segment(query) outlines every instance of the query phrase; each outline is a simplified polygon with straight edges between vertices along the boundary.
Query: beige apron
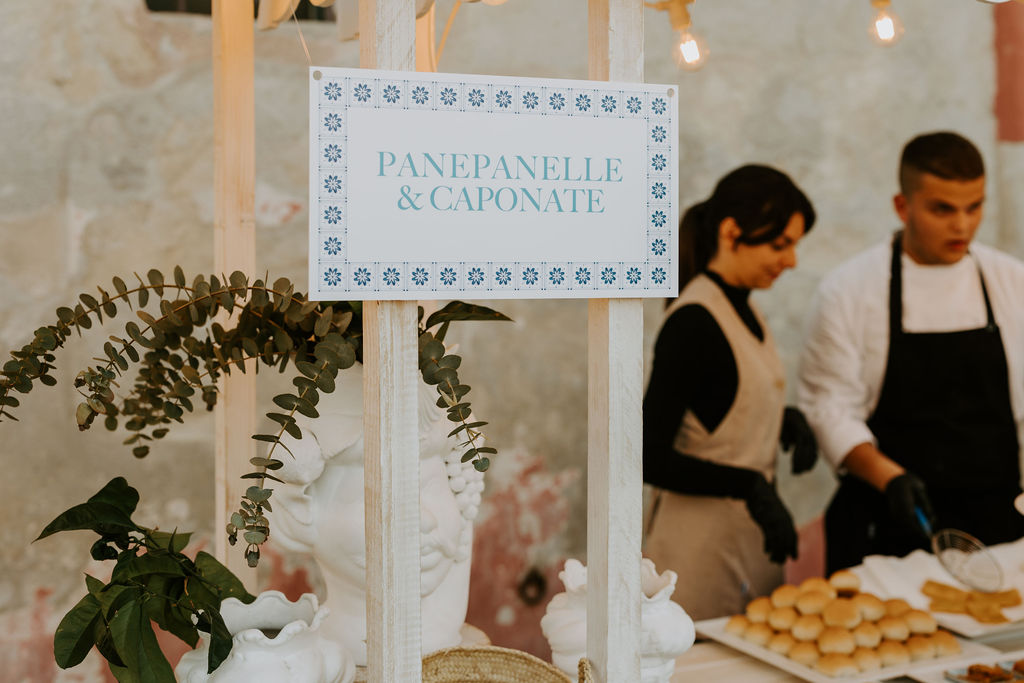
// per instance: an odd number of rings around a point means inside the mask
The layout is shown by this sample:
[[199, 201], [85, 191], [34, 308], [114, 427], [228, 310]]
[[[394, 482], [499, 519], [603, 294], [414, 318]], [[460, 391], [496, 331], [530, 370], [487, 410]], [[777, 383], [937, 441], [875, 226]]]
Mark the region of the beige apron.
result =
[[[742, 612], [748, 600], [768, 593], [783, 582], [782, 566], [771, 562], [764, 550], [764, 536], [741, 500], [677, 494], [666, 490], [656, 490], [643, 554], [654, 561], [659, 571], [673, 569], [680, 577], [673, 598], [696, 620]], [[764, 332], [764, 342], [759, 341], [746, 326], [718, 285], [706, 276], [698, 275], [666, 311], [666, 318], [686, 304], [695, 303], [705, 307], [720, 326], [732, 350], [738, 370], [738, 387], [734, 402], [720, 425], [709, 434], [690, 410], [683, 416], [674, 445], [677, 451], [726, 465], [756, 469], [772, 482], [784, 407], [784, 371], [769, 328], [752, 303], [751, 307]]]

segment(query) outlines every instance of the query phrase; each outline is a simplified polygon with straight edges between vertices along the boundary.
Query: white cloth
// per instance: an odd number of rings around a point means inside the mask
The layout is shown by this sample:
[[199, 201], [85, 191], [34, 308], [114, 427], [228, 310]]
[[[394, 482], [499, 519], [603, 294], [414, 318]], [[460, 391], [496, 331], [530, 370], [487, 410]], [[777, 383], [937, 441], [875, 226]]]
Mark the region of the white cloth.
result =
[[[866, 442], [877, 443], [866, 423], [878, 401], [885, 373], [889, 340], [889, 289], [892, 246], [889, 238], [847, 261], [823, 278], [811, 307], [799, 370], [798, 403], [815, 433], [823, 454], [837, 467], [854, 446]], [[953, 265], [923, 266], [902, 255], [903, 329], [908, 332], [945, 332], [983, 327], [987, 319], [978, 273], [979, 266], [984, 275], [996, 323], [1000, 327], [1009, 370], [1010, 397], [1020, 442], [1024, 444], [1024, 263], [990, 247], [975, 243], [970, 248], [970, 255]], [[943, 373], [943, 367], [935, 367], [935, 373]]]

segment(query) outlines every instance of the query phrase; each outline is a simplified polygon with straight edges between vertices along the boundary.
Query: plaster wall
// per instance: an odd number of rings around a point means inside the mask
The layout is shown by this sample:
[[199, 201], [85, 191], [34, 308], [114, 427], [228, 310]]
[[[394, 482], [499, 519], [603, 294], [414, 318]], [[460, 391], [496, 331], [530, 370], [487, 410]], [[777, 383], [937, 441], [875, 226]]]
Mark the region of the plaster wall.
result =
[[[864, 1], [696, 2], [692, 19], [713, 50], [703, 72], [678, 73], [668, 53], [673, 39], [665, 14], [646, 10], [647, 81], [677, 84], [682, 94], [680, 195], [683, 207], [706, 196], [719, 176], [741, 163], [758, 161], [783, 167], [807, 191], [819, 212], [819, 223], [800, 249], [801, 266], [757, 298], [776, 334], [791, 379], [797, 358], [804, 312], [821, 274], [897, 226], [890, 206], [900, 145], [917, 132], [942, 128], [958, 129], [980, 145], [991, 167], [988, 214], [979, 238], [1023, 254], [1019, 209], [1005, 211], [1017, 224], [999, 224], [1000, 199], [1024, 181], [1024, 169], [1015, 152], [996, 157], [991, 9], [962, 0], [904, 0], [898, 4], [908, 32], [894, 49], [875, 48], [866, 37], [871, 5]], [[31, 3], [1, 0], [5, 18], [0, 27], [0, 348], [18, 348], [62, 306], [116, 276], [181, 265], [189, 276], [212, 267], [212, 98], [209, 18], [149, 14], [140, 0], [51, 0], [45, 13]], [[17, 421], [0, 424], [0, 509], [0, 669], [11, 681], [90, 680], [87, 670], [60, 674], [49, 664], [51, 635], [61, 615], [81, 593], [89, 535], [65, 535], [28, 545], [52, 516], [89, 496], [115, 475], [123, 475], [143, 494], [138, 521], [195, 530], [210, 540], [213, 508], [212, 417], [195, 415], [141, 461], [101, 426], [80, 435], [75, 427], [73, 378], [112, 332], [92, 330], [58, 355], [60, 385], [23, 396]], [[586, 375], [586, 303], [561, 301], [494, 302], [515, 324], [463, 323], [448, 335], [464, 352], [463, 378], [474, 387], [475, 412], [491, 422], [488, 437], [510, 457], [494, 457], [485, 520], [517, 525], [502, 548], [477, 547], [492, 566], [474, 568], [475, 624], [500, 630], [504, 644], [537, 650], [536, 608], [523, 607], [514, 586], [534, 566], [551, 581], [562, 558], [585, 555]], [[306, 281], [306, 62], [293, 22], [256, 38], [256, 181], [257, 270]], [[503, 6], [466, 5], [458, 13], [439, 68], [445, 71], [573, 78], [586, 78], [586, 3], [581, 0], [510, 0]], [[798, 480], [782, 476], [783, 493], [801, 523], [819, 514], [833, 487], [831, 473], [821, 466]], [[315, 64], [358, 66], [358, 45], [335, 41], [335, 26], [302, 24]], [[661, 301], [645, 303], [645, 348], [648, 353], [660, 320]], [[438, 0], [438, 26], [442, 26], [453, 0]], [[268, 404], [274, 382], [262, 381], [260, 405]]]

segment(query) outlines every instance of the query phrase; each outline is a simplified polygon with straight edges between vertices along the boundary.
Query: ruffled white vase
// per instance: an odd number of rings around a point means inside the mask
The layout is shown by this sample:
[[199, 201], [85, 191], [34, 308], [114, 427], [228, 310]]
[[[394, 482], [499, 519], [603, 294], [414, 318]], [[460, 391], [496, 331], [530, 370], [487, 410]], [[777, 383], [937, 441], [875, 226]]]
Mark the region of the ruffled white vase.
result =
[[[641, 565], [641, 633], [639, 646], [641, 659], [641, 683], [669, 683], [675, 667], [675, 659], [693, 645], [695, 635], [693, 622], [680, 605], [670, 600], [678, 578], [672, 570], [658, 574], [652, 561], [644, 558]], [[587, 576], [586, 567], [576, 560], [569, 559], [559, 576], [567, 590], [552, 598], [541, 621], [542, 630], [552, 650], [552, 663], [570, 676], [575, 676], [580, 658], [586, 657], [586, 602]]]
[[211, 675], [207, 673], [209, 637], [202, 633], [199, 647], [183, 656], [174, 670], [180, 683], [351, 683], [355, 674], [355, 664], [351, 655], [338, 644], [321, 637], [320, 628], [328, 609], [319, 606], [315, 594], [305, 594], [292, 603], [280, 591], [264, 591], [248, 606], [233, 597], [222, 601], [221, 612], [227, 627], [233, 638], [231, 654]]

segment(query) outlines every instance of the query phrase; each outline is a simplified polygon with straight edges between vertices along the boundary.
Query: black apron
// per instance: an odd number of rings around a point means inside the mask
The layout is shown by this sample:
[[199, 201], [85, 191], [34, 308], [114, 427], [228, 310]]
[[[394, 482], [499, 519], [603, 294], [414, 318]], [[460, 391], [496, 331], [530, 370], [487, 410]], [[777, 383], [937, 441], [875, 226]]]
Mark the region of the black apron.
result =
[[[1007, 362], [1000, 332], [996, 325], [983, 274], [979, 271], [988, 324], [978, 329], [936, 333], [906, 333], [902, 328], [901, 236], [898, 232], [893, 241], [889, 306], [889, 347], [885, 374], [878, 403], [867, 424], [877, 440], [881, 452], [923, 480], [935, 511], [936, 529], [954, 528], [966, 531], [987, 544], [1007, 542], [1024, 536], [1024, 517], [1014, 508], [1014, 498], [1021, 493], [1018, 436], [1010, 400]], [[901, 531], [889, 516], [885, 495], [852, 475], [844, 475], [825, 515], [827, 571], [858, 565], [867, 554], [904, 555], [921, 546], [920, 539]]]

